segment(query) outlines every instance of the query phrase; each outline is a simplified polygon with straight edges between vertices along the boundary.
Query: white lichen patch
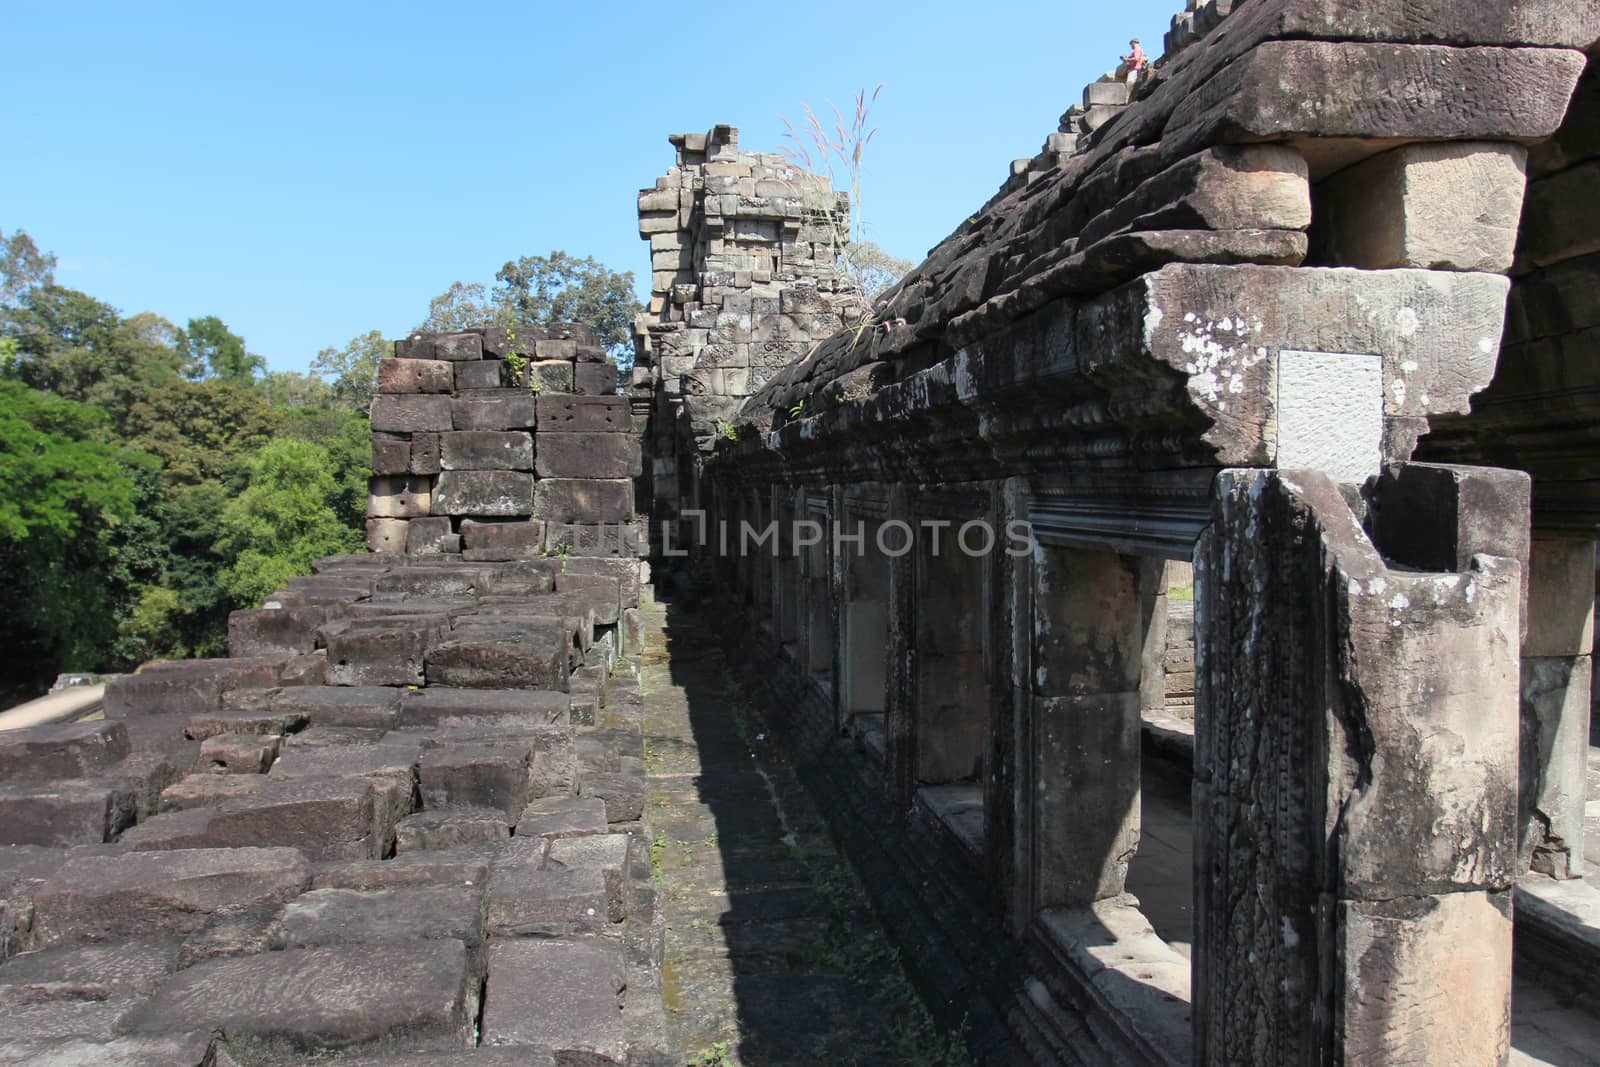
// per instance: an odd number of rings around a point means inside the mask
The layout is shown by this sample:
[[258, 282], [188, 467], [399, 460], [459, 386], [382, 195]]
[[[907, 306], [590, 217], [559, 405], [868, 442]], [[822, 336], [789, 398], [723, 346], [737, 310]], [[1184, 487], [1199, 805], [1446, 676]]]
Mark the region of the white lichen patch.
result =
[[1224, 394], [1241, 395], [1246, 391], [1245, 372], [1267, 358], [1268, 349], [1248, 343], [1251, 336], [1263, 328], [1261, 322], [1249, 323], [1242, 317], [1225, 316], [1222, 320], [1210, 320], [1193, 312], [1187, 312], [1184, 317], [1185, 327], [1179, 338], [1181, 351], [1188, 357], [1183, 370], [1189, 375], [1188, 388], [1191, 394], [1214, 405], [1220, 410], [1227, 410]]

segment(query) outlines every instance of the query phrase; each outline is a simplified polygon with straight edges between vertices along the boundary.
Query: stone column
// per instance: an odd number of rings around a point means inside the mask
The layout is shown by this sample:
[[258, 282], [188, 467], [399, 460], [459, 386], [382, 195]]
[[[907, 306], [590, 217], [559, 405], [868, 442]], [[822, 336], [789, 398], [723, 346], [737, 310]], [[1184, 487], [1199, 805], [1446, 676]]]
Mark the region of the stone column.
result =
[[1031, 683], [1033, 884], [1036, 907], [1084, 905], [1120, 894], [1140, 836], [1140, 685], [1146, 623], [1156, 592], [1145, 561], [1109, 551], [1039, 546], [1034, 552], [1033, 659]]
[[[915, 640], [918, 608], [916, 552], [911, 548], [912, 528], [909, 521], [908, 489], [902, 484], [891, 487], [884, 528], [879, 531], [888, 561], [889, 581], [887, 706], [885, 710], [885, 736], [888, 788], [892, 818], [901, 819], [908, 814], [916, 785], [916, 718], [918, 651]], [[905, 551], [899, 551], [904, 535]]]
[[1195, 1063], [1500, 1065], [1508, 1053], [1511, 969], [1511, 892], [1517, 872], [1516, 836], [1520, 561], [1489, 553], [1503, 540], [1514, 558], [1527, 526], [1528, 481], [1523, 474], [1475, 468], [1428, 467], [1380, 481], [1374, 504], [1381, 556], [1333, 481], [1316, 472], [1224, 471], [1215, 486], [1213, 520], [1196, 553], [1197, 600], [1196, 819]]
[[1529, 572], [1526, 634], [1522, 646], [1521, 677], [1522, 716], [1520, 798], [1522, 866], [1559, 878], [1583, 877], [1583, 845], [1592, 673], [1595, 540], [1533, 539]]

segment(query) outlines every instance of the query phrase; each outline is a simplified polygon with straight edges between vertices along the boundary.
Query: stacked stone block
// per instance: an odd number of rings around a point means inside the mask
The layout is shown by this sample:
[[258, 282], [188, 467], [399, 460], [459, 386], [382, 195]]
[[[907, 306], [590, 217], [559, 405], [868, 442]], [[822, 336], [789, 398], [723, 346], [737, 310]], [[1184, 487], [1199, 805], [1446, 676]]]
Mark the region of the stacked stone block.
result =
[[641, 474], [639, 441], [625, 400], [617, 395], [617, 372], [591, 330], [578, 325], [548, 328], [506, 327], [408, 338], [396, 343], [394, 356], [379, 363], [379, 393], [371, 403], [373, 466], [367, 525], [369, 550], [379, 553], [459, 557], [468, 563], [556, 555], [637, 555], [642, 540], [634, 524], [632, 480]]

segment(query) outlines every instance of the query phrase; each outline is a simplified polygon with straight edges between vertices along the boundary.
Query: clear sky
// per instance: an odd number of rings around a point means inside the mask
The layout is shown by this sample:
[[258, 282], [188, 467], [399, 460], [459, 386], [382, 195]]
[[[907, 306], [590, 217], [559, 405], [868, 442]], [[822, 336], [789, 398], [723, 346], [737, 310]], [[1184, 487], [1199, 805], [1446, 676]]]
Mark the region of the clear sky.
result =
[[915, 261], [995, 192], [1014, 158], [1034, 155], [1087, 81], [1112, 68], [1132, 35], [1154, 56], [1178, 0], [1043, 3], [1020, 0], [709, 5], [629, 2], [413, 3], [0, 0], [0, 39], [10, 97], [0, 124], [0, 231], [26, 230], [61, 259], [57, 279], [132, 313], [148, 309], [177, 322], [215, 313], [279, 370], [305, 370], [314, 352], [375, 328], [403, 337], [453, 280], [489, 282], [505, 260], [560, 249], [648, 279], [648, 247], [636, 237], [635, 194], [673, 163], [666, 135], [733, 123], [746, 150], [778, 150], [784, 114], [798, 120], [802, 103], [848, 105], [855, 89], [886, 83], [872, 117], [879, 130], [866, 155], [862, 205], [869, 236], [893, 253]]

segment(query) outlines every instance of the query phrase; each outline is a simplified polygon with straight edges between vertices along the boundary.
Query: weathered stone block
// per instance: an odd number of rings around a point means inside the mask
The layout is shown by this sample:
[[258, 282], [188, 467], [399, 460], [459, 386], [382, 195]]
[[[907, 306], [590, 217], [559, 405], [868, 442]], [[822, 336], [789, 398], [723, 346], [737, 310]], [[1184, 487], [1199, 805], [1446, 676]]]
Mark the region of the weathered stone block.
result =
[[485, 993], [482, 1043], [487, 1047], [525, 1045], [548, 1048], [564, 1058], [580, 1056], [591, 1062], [621, 1065], [627, 1063], [627, 1038], [622, 1021], [620, 995], [627, 979], [621, 945], [603, 941], [512, 940], [493, 942], [489, 951], [490, 978]]
[[1531, 564], [1528, 574], [1528, 616], [1522, 651], [1523, 657], [1557, 657], [1587, 655], [1593, 650], [1594, 638], [1595, 541], [1587, 539], [1563, 540], [1536, 538], [1532, 541]]
[[632, 428], [629, 405], [626, 398], [605, 396], [586, 397], [541, 395], [538, 399], [538, 425], [541, 430], [564, 432], [629, 432]]
[[479, 360], [483, 359], [483, 340], [481, 334], [464, 332], [437, 336], [434, 340], [434, 348], [435, 358], [448, 361]]
[[604, 800], [597, 798], [585, 798], [570, 796], [551, 796], [532, 801], [519, 817], [515, 830], [516, 836], [557, 838], [607, 833], [608, 829]]
[[546, 551], [553, 555], [567, 555], [573, 557], [620, 558], [632, 561], [647, 554], [649, 541], [642, 529], [635, 523], [606, 524], [562, 523], [552, 521], [546, 524]]
[[409, 436], [384, 433], [372, 433], [371, 438], [372, 460], [372, 471], [374, 475], [402, 475], [411, 471], [410, 462], [412, 442]]
[[550, 393], [571, 393], [575, 391], [574, 364], [569, 360], [539, 360], [529, 364], [527, 370], [528, 380], [522, 383], [537, 394]]
[[278, 753], [281, 739], [277, 734], [222, 734], [209, 737], [202, 742], [197, 769], [204, 773], [219, 774], [263, 774], [270, 768]]
[[647, 784], [643, 775], [624, 773], [595, 773], [584, 775], [579, 792], [581, 797], [598, 798], [604, 802], [607, 823], [631, 822], [642, 818], [647, 796]]
[[485, 931], [484, 886], [476, 885], [399, 887], [369, 890], [338, 888], [312, 889], [288, 904], [271, 932], [273, 949], [288, 949], [345, 944], [379, 944], [425, 940], [453, 939], [474, 948], [483, 944]]
[[542, 688], [561, 691], [567, 690], [568, 662], [566, 630], [553, 627], [518, 639], [497, 640], [491, 637], [481, 639], [458, 637], [435, 646], [427, 655], [428, 684], [474, 688]]
[[547, 937], [568, 934], [618, 934], [614, 926], [626, 917], [609, 912], [606, 878], [600, 870], [542, 870], [519, 866], [497, 869], [492, 879], [488, 907], [489, 930], [494, 938]]
[[616, 578], [608, 575], [575, 573], [563, 573], [556, 576], [555, 583], [556, 592], [563, 595], [567, 604], [580, 603], [593, 611], [595, 625], [612, 625], [618, 622], [621, 606], [621, 582]]
[[574, 382], [573, 391], [578, 394], [601, 396], [616, 395], [618, 383], [618, 372], [615, 363], [606, 362], [579, 362], [574, 365]]
[[310, 654], [315, 651], [318, 630], [327, 620], [327, 610], [320, 607], [286, 608], [233, 611], [228, 618], [229, 655], [241, 657], [279, 654], [286, 655]]
[[528, 471], [534, 468], [533, 434], [523, 431], [510, 432], [498, 431], [460, 431], [440, 435], [441, 464], [444, 471], [473, 470], [499, 470]]
[[414, 336], [406, 339], [399, 340], [394, 343], [394, 358], [425, 359], [435, 359], [435, 346], [434, 339], [430, 336]]
[[346, 686], [336, 684], [323, 687], [299, 687], [280, 690], [271, 697], [270, 709], [273, 714], [293, 716], [303, 723], [308, 722], [314, 727], [364, 727], [391, 729], [396, 719], [402, 695], [400, 690], [380, 685]]
[[491, 870], [487, 854], [453, 851], [445, 855], [415, 852], [383, 860], [344, 861], [320, 864], [313, 870], [313, 888], [341, 888], [363, 890], [435, 885], [486, 885]]
[[190, 717], [183, 733], [190, 739], [201, 741], [211, 737], [226, 734], [287, 734], [303, 729], [308, 721], [304, 714], [296, 711], [275, 711], [270, 708], [271, 701], [284, 691], [276, 690], [260, 690], [261, 699], [257, 707], [245, 710], [226, 710]]
[[1510, 269], [1516, 247], [1525, 182], [1526, 148], [1504, 143], [1409, 144], [1342, 171], [1318, 187], [1319, 213], [1311, 253], [1323, 265], [1377, 269], [1407, 267], [1503, 273]]
[[490, 724], [497, 720], [523, 719], [552, 724], [565, 724], [569, 700], [565, 694], [541, 689], [494, 689], [454, 688], [431, 685], [403, 695], [396, 729], [446, 728]]
[[505, 385], [504, 376], [505, 365], [500, 359], [485, 359], [478, 361], [459, 362], [454, 365], [454, 386], [456, 390], [498, 389]]
[[108, 842], [136, 820], [138, 798], [133, 790], [124, 786], [80, 779], [63, 779], [48, 784], [0, 783], [0, 846], [33, 845], [60, 847]]
[[506, 430], [529, 429], [535, 425], [535, 397], [528, 389], [509, 388], [459, 393], [452, 402], [452, 425], [427, 428], [443, 430]]
[[114, 944], [61, 946], [28, 953], [9, 962], [0, 974], [0, 998], [33, 1002], [90, 1000], [97, 1001], [149, 994], [178, 967], [180, 941], [170, 938], [128, 941]]
[[104, 770], [128, 756], [131, 750], [126, 726], [118, 722], [87, 722], [48, 724], [0, 732], [0, 781], [10, 785], [28, 782], [46, 782], [63, 778], [83, 778]]
[[387, 518], [368, 518], [366, 522], [366, 542], [370, 552], [383, 555], [403, 555], [407, 538], [408, 520]]
[[310, 865], [302, 854], [291, 848], [206, 848], [156, 854], [132, 852], [68, 859], [35, 896], [34, 932], [41, 945], [140, 937], [197, 931], [209, 915], [224, 909], [285, 902], [299, 895], [310, 884]]
[[225, 775], [203, 773], [190, 775], [161, 790], [158, 803], [158, 812], [180, 811], [213, 806], [234, 798], [256, 793], [266, 786], [267, 778], [262, 775]]
[[425, 475], [437, 474], [441, 471], [439, 433], [419, 433], [412, 436], [411, 443], [410, 464], [409, 468], [412, 474]]
[[398, 824], [396, 834], [396, 853], [401, 854], [461, 848], [503, 842], [510, 837], [510, 824], [499, 810], [457, 809], [425, 811], [408, 816]]
[[423, 684], [423, 665], [427, 650], [443, 637], [446, 628], [441, 617], [428, 616], [408, 618], [398, 617], [354, 623], [347, 629], [327, 636], [328, 668], [329, 683], [334, 686], [399, 686]]
[[374, 397], [368, 410], [372, 428], [376, 432], [411, 433], [448, 430], [452, 428], [452, 399], [446, 396], [416, 395], [380, 395]]
[[535, 501], [534, 479], [531, 474], [509, 471], [470, 470], [466, 471], [446, 471], [440, 474], [433, 502], [434, 514], [457, 516], [496, 516], [513, 517], [528, 516], [534, 513]]
[[515, 820], [529, 802], [529, 747], [509, 744], [473, 743], [461, 742], [428, 749], [423, 752], [417, 769], [424, 808], [431, 809], [466, 807], [492, 809], [503, 812], [507, 820]]
[[453, 364], [440, 360], [404, 359], [380, 359], [378, 380], [379, 392], [383, 394], [449, 394], [454, 386]]
[[515, 520], [498, 522], [463, 519], [461, 523], [462, 546], [464, 558], [470, 561], [505, 561], [538, 557], [543, 553], [545, 545], [545, 523], [540, 520], [519, 521]]
[[447, 552], [454, 541], [454, 537], [451, 527], [451, 520], [447, 517], [427, 517], [412, 519], [407, 532], [406, 551], [408, 555], [437, 555]]
[[616, 479], [639, 477], [642, 473], [640, 441], [631, 435], [612, 433], [556, 433], [541, 431], [539, 435], [535, 469], [540, 478], [569, 478]]
[[537, 483], [534, 493], [535, 514], [548, 522], [594, 524], [627, 522], [633, 518], [633, 502], [632, 481], [623, 479], [567, 479], [545, 478]]
[[386, 477], [375, 477], [369, 480], [368, 516], [372, 518], [411, 518], [428, 515], [432, 497], [432, 478], [425, 476], [390, 476]]
[[121, 1027], [132, 1033], [159, 1033], [200, 1028], [224, 1030], [231, 1046], [246, 1050], [257, 1042], [263, 1051], [288, 1047], [307, 1054], [327, 1049], [357, 1049], [366, 1044], [403, 1039], [459, 1048], [468, 1045], [477, 1007], [477, 982], [466, 947], [460, 940], [415, 940], [408, 944], [338, 945], [211, 960], [178, 973], [152, 999], [125, 1017]]

